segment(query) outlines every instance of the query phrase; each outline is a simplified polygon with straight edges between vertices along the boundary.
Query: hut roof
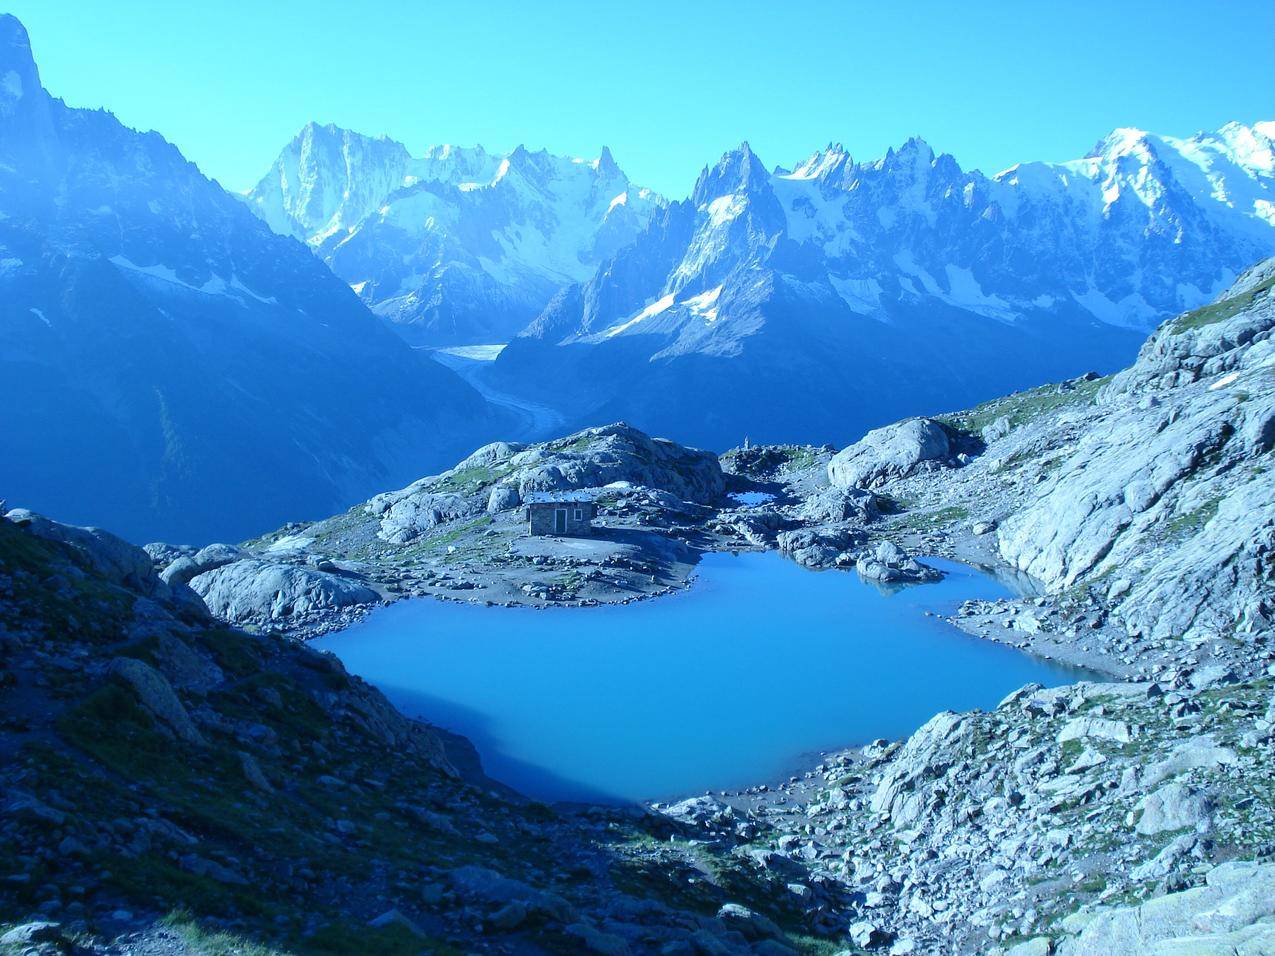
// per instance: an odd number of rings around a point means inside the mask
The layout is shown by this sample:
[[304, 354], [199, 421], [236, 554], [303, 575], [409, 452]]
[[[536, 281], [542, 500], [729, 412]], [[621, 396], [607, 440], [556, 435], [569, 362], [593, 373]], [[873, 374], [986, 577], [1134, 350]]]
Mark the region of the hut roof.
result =
[[584, 503], [593, 502], [596, 496], [593, 492], [584, 490], [564, 490], [562, 491], [547, 491], [531, 492], [525, 496], [524, 501], [528, 504]]

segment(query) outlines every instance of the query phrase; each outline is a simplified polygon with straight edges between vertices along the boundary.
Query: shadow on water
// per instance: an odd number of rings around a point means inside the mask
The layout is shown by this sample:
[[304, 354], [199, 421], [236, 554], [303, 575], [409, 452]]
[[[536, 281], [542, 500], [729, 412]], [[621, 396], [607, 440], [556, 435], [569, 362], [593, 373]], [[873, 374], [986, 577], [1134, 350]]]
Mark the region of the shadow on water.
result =
[[379, 689], [405, 714], [467, 739], [479, 754], [482, 773], [494, 780], [510, 787], [523, 795], [558, 794], [580, 803], [619, 804], [631, 801], [580, 781], [567, 778], [548, 769], [517, 758], [507, 753], [499, 737], [493, 732], [491, 719], [478, 711], [457, 702], [388, 683], [378, 683]]

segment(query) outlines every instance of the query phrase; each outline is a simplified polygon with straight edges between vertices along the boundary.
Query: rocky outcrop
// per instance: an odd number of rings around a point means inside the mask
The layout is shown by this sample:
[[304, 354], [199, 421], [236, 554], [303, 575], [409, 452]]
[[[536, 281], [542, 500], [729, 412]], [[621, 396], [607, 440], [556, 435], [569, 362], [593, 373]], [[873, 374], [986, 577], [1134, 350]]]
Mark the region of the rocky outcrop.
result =
[[1134, 366], [1116, 376], [1098, 395], [1094, 412], [1035, 493], [1001, 523], [998, 533], [1001, 554], [1016, 567], [1056, 589], [1104, 578], [1110, 579], [1115, 613], [1130, 632], [1152, 638], [1217, 638], [1235, 631], [1269, 630], [1275, 618], [1270, 596], [1275, 580], [1275, 470], [1269, 457], [1275, 428], [1275, 340], [1275, 299], [1271, 292], [1275, 268], [1274, 259], [1244, 275], [1217, 304], [1165, 323], [1147, 342]]
[[373, 604], [379, 601], [378, 593], [358, 582], [333, 574], [295, 565], [275, 563], [253, 558], [232, 562], [195, 576], [190, 583], [213, 614], [232, 623], [265, 627], [287, 620], [292, 625], [332, 610]]
[[942, 572], [919, 562], [891, 541], [881, 541], [870, 551], [858, 557], [855, 567], [860, 576], [868, 580], [883, 584], [922, 583], [936, 581], [942, 579]]
[[27, 509], [12, 509], [2, 516], [38, 537], [72, 549], [100, 575], [113, 583], [133, 590], [157, 601], [174, 603], [181, 606], [184, 613], [195, 618], [205, 618], [208, 612], [200, 597], [180, 578], [171, 580], [155, 576], [152, 558], [149, 553], [100, 528], [74, 526], [54, 521]]
[[942, 467], [953, 454], [950, 437], [943, 425], [930, 419], [918, 418], [872, 430], [857, 442], [838, 453], [828, 465], [828, 476], [833, 486], [846, 489], [879, 487], [891, 480], [911, 475], [924, 468]]
[[861, 524], [867, 524], [880, 517], [882, 502], [874, 493], [858, 488], [844, 488], [831, 486], [807, 496], [795, 512], [801, 520], [816, 524], [828, 522], [852, 521]]
[[145, 551], [102, 529], [78, 527], [53, 521], [29, 510], [20, 508], [8, 511], [5, 518], [34, 535], [75, 549], [102, 575], [112, 582], [137, 589], [147, 594], [168, 593], [155, 578], [150, 557]]
[[782, 531], [777, 534], [775, 542], [780, 551], [806, 567], [823, 568], [838, 564], [847, 564], [851, 559], [847, 549], [861, 542], [865, 536], [858, 529], [841, 525], [829, 525], [813, 529], [807, 528]]
[[112, 676], [131, 689], [142, 706], [159, 721], [164, 728], [186, 743], [203, 745], [205, 741], [165, 677], [143, 661], [121, 657], [112, 662], [110, 671]]
[[483, 447], [445, 473], [421, 479], [402, 490], [379, 495], [367, 502], [366, 511], [380, 520], [379, 536], [388, 543], [405, 545], [448, 523], [516, 508], [531, 492], [596, 489], [619, 482], [671, 495], [676, 503], [715, 504], [724, 494], [725, 482], [719, 461], [713, 453], [685, 447], [664, 439], [653, 438], [628, 425], [621, 423], [583, 430], [565, 438], [529, 446], [499, 441]]
[[369, 503], [368, 510], [380, 517], [380, 536], [389, 543], [402, 545], [408, 543], [442, 524], [478, 514], [482, 509], [479, 502], [454, 493], [435, 493], [428, 491], [424, 485], [413, 485], [400, 494], [378, 496]]
[[[1061, 956], [1107, 956], [1114, 953], [1146, 953], [1155, 956], [1185, 956], [1189, 954], [1258, 954], [1275, 952], [1275, 863], [1234, 862], [1221, 864], [1208, 871], [1203, 885], [1157, 897], [1135, 906], [1125, 906], [1098, 913], [1082, 913], [1063, 921], [1062, 928], [1074, 934], [1046, 946], [1043, 951]], [[1030, 956], [1030, 941], [1008, 950], [1007, 956]]]
[[622, 422], [582, 431], [572, 436], [528, 449], [510, 461], [517, 470], [520, 493], [594, 487], [622, 481], [666, 491], [685, 501], [712, 505], [724, 494], [724, 480], [717, 456], [710, 452], [686, 447], [665, 439], [653, 438]]
[[[246, 553], [238, 547], [222, 543], [215, 543], [205, 547], [190, 555], [176, 554], [160, 573], [159, 578], [169, 585], [188, 584], [193, 577], [245, 557]], [[158, 550], [164, 546], [147, 546], [166, 557], [170, 552]]]

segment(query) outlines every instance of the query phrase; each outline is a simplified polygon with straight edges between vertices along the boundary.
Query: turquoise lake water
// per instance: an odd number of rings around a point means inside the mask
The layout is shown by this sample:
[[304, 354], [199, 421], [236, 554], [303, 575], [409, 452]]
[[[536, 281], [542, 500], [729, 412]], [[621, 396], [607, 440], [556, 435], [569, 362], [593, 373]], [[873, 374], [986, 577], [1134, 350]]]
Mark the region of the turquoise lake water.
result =
[[378, 685], [402, 710], [472, 739], [489, 775], [537, 798], [596, 800], [657, 799], [773, 781], [810, 762], [812, 753], [910, 733], [938, 711], [993, 707], [1006, 693], [1034, 680], [1051, 687], [1077, 679], [1074, 674], [1006, 647], [968, 636], [923, 611], [951, 612], [964, 599], [1008, 596], [1004, 585], [961, 564], [931, 560], [949, 573], [943, 582], [884, 592], [848, 572], [810, 572], [774, 553], [705, 556], [692, 589], [669, 597], [610, 607], [536, 609], [488, 607], [417, 598], [380, 609], [356, 626], [315, 643], [338, 654], [349, 670]]

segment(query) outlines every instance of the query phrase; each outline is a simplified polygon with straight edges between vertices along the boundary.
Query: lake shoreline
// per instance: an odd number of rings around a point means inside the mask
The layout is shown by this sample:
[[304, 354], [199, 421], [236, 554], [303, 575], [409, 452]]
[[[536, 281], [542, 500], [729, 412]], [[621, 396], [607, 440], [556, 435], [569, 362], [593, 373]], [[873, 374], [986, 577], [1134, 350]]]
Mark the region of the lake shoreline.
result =
[[[1005, 693], [1034, 679], [1052, 685], [1071, 681], [1073, 674], [1014, 649], [996, 646], [952, 628], [944, 612], [968, 597], [1008, 597], [1005, 587], [970, 568], [935, 559], [948, 573], [928, 589], [881, 592], [856, 576], [814, 574], [772, 551], [704, 554], [694, 584], [674, 601], [603, 607], [582, 617], [577, 608], [523, 609], [450, 602], [398, 602], [370, 617], [356, 632], [326, 637], [316, 646], [338, 653], [349, 670], [381, 688], [402, 709], [474, 741], [489, 775], [539, 799], [580, 799], [578, 794], [544, 783], [527, 766], [575, 777], [563, 757], [549, 758], [550, 743], [564, 747], [596, 792], [626, 802], [649, 803], [654, 795], [734, 789], [782, 777], [809, 756], [854, 740], [907, 736], [939, 709], [991, 705]], [[598, 741], [587, 755], [573, 737], [592, 722]], [[519, 699], [527, 685], [537, 687], [534, 703]], [[552, 700], [548, 715], [538, 702]]]

